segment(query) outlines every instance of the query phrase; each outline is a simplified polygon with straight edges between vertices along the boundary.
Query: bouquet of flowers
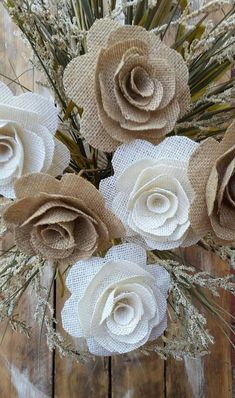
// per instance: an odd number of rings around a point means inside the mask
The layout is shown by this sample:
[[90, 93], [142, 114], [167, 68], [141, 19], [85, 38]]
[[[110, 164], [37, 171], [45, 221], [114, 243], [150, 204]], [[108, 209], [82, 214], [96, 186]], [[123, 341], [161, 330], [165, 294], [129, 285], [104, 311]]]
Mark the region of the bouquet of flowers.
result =
[[[24, 37], [32, 49], [32, 63], [43, 72], [43, 83], [53, 92], [54, 102], [29, 91], [16, 97], [5, 83], [0, 83], [0, 162], [1, 228], [2, 250], [0, 258], [0, 321], [6, 320], [13, 329], [26, 334], [30, 333], [29, 325], [15, 315], [25, 291], [31, 289], [38, 298], [34, 316], [39, 325], [45, 325], [49, 347], [80, 361], [94, 355], [107, 356], [126, 353], [137, 349], [145, 353], [154, 351], [164, 358], [205, 355], [214, 339], [207, 329], [204, 309], [213, 314], [227, 337], [232, 330], [225, 312], [213, 299], [222, 289], [234, 294], [235, 288], [230, 275], [217, 277], [186, 262], [182, 248], [198, 245], [233, 263], [235, 258], [235, 82], [233, 75], [235, 48], [235, 6], [233, 0], [214, 0], [202, 3], [200, 9], [193, 9], [187, 0], [66, 0], [1, 0]], [[66, 337], [55, 330], [61, 314], [55, 314], [50, 298], [56, 280], [60, 281], [64, 303], [61, 318]], [[217, 23], [212, 22], [211, 15], [223, 8], [224, 13]], [[48, 290], [42, 283], [50, 278]], [[69, 336], [77, 338], [75, 345]]]

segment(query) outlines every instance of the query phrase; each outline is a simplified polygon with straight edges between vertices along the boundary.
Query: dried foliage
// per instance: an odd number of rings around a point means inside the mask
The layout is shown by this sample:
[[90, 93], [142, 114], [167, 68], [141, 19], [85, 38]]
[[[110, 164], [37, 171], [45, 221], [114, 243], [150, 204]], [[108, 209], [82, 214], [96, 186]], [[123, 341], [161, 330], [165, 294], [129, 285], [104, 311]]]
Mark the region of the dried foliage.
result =
[[[192, 101], [191, 110], [178, 121], [174, 130], [168, 135], [184, 135], [198, 141], [211, 136], [221, 138], [235, 115], [235, 79], [233, 74], [235, 43], [234, 35], [235, 21], [235, 5], [233, 0], [213, 0], [203, 5], [200, 10], [192, 11], [187, 1], [159, 0], [105, 1], [95, 0], [59, 0], [55, 1], [43, 0], [1, 0], [3, 4], [21, 31], [23, 38], [32, 48], [32, 63], [44, 73], [43, 84], [51, 88], [60, 109], [61, 124], [56, 136], [69, 148], [72, 158], [70, 166], [76, 173], [81, 173], [97, 187], [101, 179], [112, 174], [111, 156], [85, 145], [80, 133], [80, 118], [83, 112], [67, 99], [63, 87], [63, 73], [69, 62], [76, 57], [85, 53], [87, 32], [97, 18], [109, 17], [130, 24], [142, 26], [158, 35], [164, 42], [173, 37], [171, 46], [183, 56], [189, 68], [189, 83]], [[205, 310], [213, 314], [224, 332], [229, 337], [231, 328], [227, 320], [229, 315], [214, 302], [213, 295], [217, 296], [221, 288], [234, 294], [235, 286], [230, 277], [216, 278], [189, 265], [185, 265], [183, 259], [170, 252], [155, 253], [149, 252], [149, 261], [157, 261], [171, 274], [171, 289], [169, 299], [169, 327], [161, 345], [158, 341], [141, 348], [142, 352], [154, 351], [164, 358], [171, 356], [181, 358], [185, 355], [193, 357], [207, 353], [213, 338], [207, 329]], [[77, 360], [85, 360], [90, 357], [88, 353], [80, 353], [56, 331], [57, 323], [51, 301], [51, 297], [55, 283], [58, 279], [63, 286], [66, 273], [62, 275], [57, 265], [47, 264], [38, 257], [26, 257], [14, 247], [0, 254], [0, 321], [7, 320], [13, 330], [30, 336], [30, 327], [17, 314], [20, 301], [27, 290], [31, 289], [37, 295], [37, 305], [34, 316], [41, 326], [44, 324], [50, 349], [57, 349], [62, 356], [68, 356]], [[234, 265], [235, 257], [235, 249], [216, 245], [209, 237], [200, 243], [205, 249], [215, 251], [222, 259], [229, 259]], [[224, 15], [216, 25], [211, 22], [211, 13], [224, 9]], [[49, 288], [45, 288], [42, 281], [48, 273], [48, 266], [52, 275]], [[0, 219], [0, 237], [4, 236], [6, 228]], [[212, 296], [208, 296], [204, 291], [210, 291]], [[204, 309], [201, 313], [198, 304]]]

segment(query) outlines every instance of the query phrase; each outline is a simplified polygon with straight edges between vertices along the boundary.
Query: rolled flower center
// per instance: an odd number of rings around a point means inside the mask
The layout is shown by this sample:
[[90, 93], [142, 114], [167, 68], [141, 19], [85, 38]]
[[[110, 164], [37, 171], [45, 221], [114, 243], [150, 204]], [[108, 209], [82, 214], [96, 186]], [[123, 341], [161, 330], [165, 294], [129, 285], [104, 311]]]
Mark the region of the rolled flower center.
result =
[[132, 91], [138, 95], [142, 97], [149, 97], [153, 95], [154, 91], [154, 84], [148, 74], [144, 69], [140, 67], [135, 67], [131, 72], [130, 79], [130, 83]]
[[134, 310], [129, 304], [125, 303], [118, 303], [115, 308], [114, 311], [113, 317], [115, 322], [121, 325], [127, 325], [131, 322], [134, 317]]
[[235, 207], [235, 170], [234, 173], [230, 180], [229, 184], [227, 185], [226, 190], [227, 198], [230, 204], [234, 207]]
[[73, 236], [74, 222], [65, 222], [67, 223], [51, 224], [47, 225], [47, 224], [44, 225], [39, 227], [39, 232], [44, 243], [45, 244], [49, 247], [56, 249], [62, 250], [70, 248], [74, 246], [74, 240]]
[[0, 162], [3, 163], [8, 161], [12, 158], [13, 154], [13, 151], [11, 145], [5, 140], [0, 140]]
[[179, 205], [178, 199], [175, 193], [169, 190], [156, 187], [148, 191], [144, 192], [139, 195], [136, 195], [136, 200], [130, 201], [129, 205], [129, 209], [135, 209], [140, 214], [145, 208], [148, 215], [152, 217], [153, 213], [160, 216], [160, 215], [165, 216], [171, 217], [175, 215], [178, 209]]
[[69, 234], [64, 230], [61, 229], [59, 230], [52, 227], [47, 227], [42, 231], [42, 235], [46, 243], [50, 245], [51, 244], [59, 241], [64, 240], [66, 234], [67, 235]]
[[171, 203], [168, 197], [163, 195], [164, 194], [156, 193], [151, 193], [147, 198], [147, 202], [146, 204], [148, 209], [153, 212], [158, 213], [164, 213], [170, 209]]
[[137, 293], [129, 291], [129, 289], [126, 291], [120, 292], [114, 299], [112, 306], [110, 307], [110, 311], [107, 312], [107, 326], [112, 328], [114, 325], [123, 327], [122, 332], [124, 333], [131, 328], [131, 330], [134, 330], [140, 319], [143, 313], [143, 307], [141, 299]]

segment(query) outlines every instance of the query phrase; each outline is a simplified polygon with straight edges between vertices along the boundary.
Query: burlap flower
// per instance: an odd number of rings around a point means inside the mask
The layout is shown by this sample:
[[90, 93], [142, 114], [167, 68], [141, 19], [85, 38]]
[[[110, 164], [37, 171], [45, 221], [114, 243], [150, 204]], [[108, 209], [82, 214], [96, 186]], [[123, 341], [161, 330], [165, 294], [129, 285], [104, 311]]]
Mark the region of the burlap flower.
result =
[[69, 164], [70, 158], [70, 153], [66, 146], [59, 141], [54, 137], [58, 123], [58, 111], [52, 102], [35, 93], [26, 93], [15, 97], [8, 87], [0, 81], [0, 194], [11, 199], [15, 197], [14, 187], [14, 181], [23, 175], [38, 172], [43, 172], [55, 176], [61, 175]]
[[[3, 214], [5, 209], [11, 202], [10, 200], [3, 197], [0, 197], [0, 251], [7, 251], [14, 246], [14, 239], [13, 235], [9, 230], [8, 232], [7, 227], [3, 219]], [[4, 262], [4, 256], [2, 256], [3, 260]]]
[[189, 246], [196, 243], [199, 239], [194, 233], [189, 223], [189, 209], [194, 197], [194, 192], [187, 176], [189, 159], [198, 144], [185, 137], [169, 137], [157, 146], [142, 140], [135, 140], [130, 143], [121, 145], [114, 154], [112, 162], [114, 170], [114, 175], [101, 181], [100, 189], [106, 201], [107, 206], [113, 211], [126, 227], [126, 235], [128, 240], [133, 240], [144, 246], [145, 248], [163, 250]]
[[143, 345], [149, 340], [153, 340], [162, 335], [167, 326], [167, 303], [166, 299], [170, 285], [170, 278], [168, 272], [158, 264], [146, 265], [147, 259], [146, 252], [140, 247], [134, 244], [124, 244], [110, 248], [105, 258], [93, 257], [86, 261], [81, 261], [75, 264], [71, 269], [66, 283], [72, 295], [66, 302], [62, 312], [62, 321], [64, 329], [71, 335], [77, 338], [85, 338], [90, 352], [96, 355], [110, 355], [126, 353], [136, 349]]
[[181, 55], [161, 42], [159, 38], [152, 32], [148, 32], [143, 28], [136, 26], [126, 26], [122, 27], [115, 21], [106, 19], [97, 21], [88, 32], [87, 43], [88, 53], [71, 61], [65, 72], [64, 79], [64, 85], [68, 96], [80, 107], [84, 109], [81, 121], [81, 133], [92, 146], [107, 152], [115, 150], [120, 143], [127, 142], [139, 137], [157, 144], [168, 132], [172, 131], [178, 118], [186, 113], [190, 103], [190, 94], [188, 84], [188, 69]]
[[79, 259], [89, 258], [95, 251], [107, 248], [110, 244], [110, 240], [124, 235], [124, 229], [120, 221], [105, 207], [103, 198], [93, 185], [81, 177], [71, 174], [66, 174], [60, 181], [50, 176], [38, 173], [23, 177], [15, 183], [15, 188], [17, 200], [4, 211], [4, 219], [7, 225], [15, 233], [15, 241], [20, 250], [29, 255], [38, 255], [46, 259], [55, 260], [63, 264], [70, 264]]
[[235, 122], [227, 130], [223, 139], [220, 143], [212, 138], [207, 139], [203, 142], [200, 145], [192, 155], [189, 166], [189, 177], [196, 194], [195, 199], [191, 207], [190, 214], [191, 225], [198, 235], [203, 237], [210, 232], [216, 243], [223, 244], [230, 244], [235, 242]]

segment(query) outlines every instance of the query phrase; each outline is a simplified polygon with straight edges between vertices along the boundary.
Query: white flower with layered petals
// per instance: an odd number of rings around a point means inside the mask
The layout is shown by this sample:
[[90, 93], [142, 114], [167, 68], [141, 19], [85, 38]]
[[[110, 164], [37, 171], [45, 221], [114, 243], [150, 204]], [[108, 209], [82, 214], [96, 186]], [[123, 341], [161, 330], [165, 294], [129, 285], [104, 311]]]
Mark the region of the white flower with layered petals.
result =
[[128, 241], [133, 240], [144, 246], [145, 248], [163, 250], [189, 246], [196, 243], [199, 239], [192, 231], [189, 220], [189, 209], [194, 197], [194, 193], [187, 175], [189, 158], [198, 145], [187, 137], [168, 137], [160, 144], [156, 146], [143, 140], [136, 140], [120, 146], [115, 153], [113, 159], [114, 176], [101, 180], [100, 189], [106, 201], [107, 206], [120, 218], [126, 228], [126, 234]]
[[146, 265], [147, 256], [145, 250], [139, 246], [131, 243], [112, 247], [107, 253], [105, 258], [95, 257], [85, 261], [79, 261], [71, 268], [67, 280], [67, 285], [72, 295], [66, 302], [62, 311], [62, 321], [64, 329], [71, 335], [78, 338], [85, 338], [90, 352], [96, 355], [110, 355], [126, 353], [136, 349], [143, 345], [149, 340], [155, 339], [162, 335], [167, 325], [167, 317], [166, 313], [167, 305], [166, 299], [170, 284], [170, 278], [168, 272], [163, 268], [157, 265]]
[[54, 176], [60, 175], [68, 165], [70, 160], [70, 153], [66, 146], [59, 141], [54, 137], [58, 123], [58, 111], [52, 102], [35, 93], [26, 93], [18, 96], [14, 96], [10, 89], [0, 81], [0, 194], [9, 198], [14, 198], [15, 196], [13, 185], [15, 180], [26, 174], [30, 174], [36, 172], [42, 172], [50, 174]]

